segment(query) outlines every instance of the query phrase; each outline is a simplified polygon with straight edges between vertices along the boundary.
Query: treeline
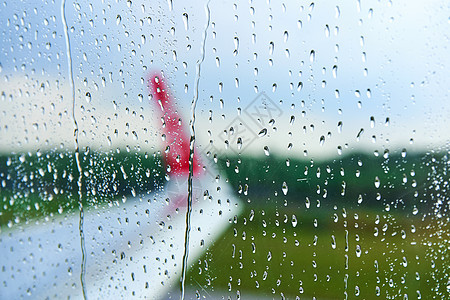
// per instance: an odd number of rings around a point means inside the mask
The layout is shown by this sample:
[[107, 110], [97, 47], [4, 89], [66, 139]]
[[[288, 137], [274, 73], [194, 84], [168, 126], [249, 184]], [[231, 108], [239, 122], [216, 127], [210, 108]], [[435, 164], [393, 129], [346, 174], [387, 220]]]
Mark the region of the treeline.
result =
[[418, 153], [405, 155], [407, 153], [387, 154], [377, 156], [361, 153], [354, 153], [337, 159], [319, 160], [288, 159], [271, 155], [267, 157], [252, 157], [248, 156], [224, 158], [218, 162], [231, 184], [245, 202], [254, 205], [263, 205], [270, 204], [302, 206], [308, 205], [334, 208], [334, 206], [342, 207], [343, 203], [347, 207], [383, 207], [387, 210], [402, 210], [412, 214], [428, 212], [433, 208], [435, 192], [433, 183], [439, 174], [446, 174], [448, 157], [446, 153]]
[[[240, 156], [223, 157], [218, 160], [219, 169], [242, 200], [251, 206], [260, 206], [319, 207], [378, 207], [415, 214], [428, 212], [442, 193], [447, 194], [446, 178], [442, 174], [448, 174], [448, 153], [385, 154], [377, 156], [361, 153], [349, 155], [327, 160], [286, 159], [272, 154], [268, 157]], [[144, 196], [163, 188], [165, 181], [164, 163], [160, 155], [153, 153], [118, 151], [98, 152], [87, 149], [79, 154], [79, 167], [73, 152], [61, 152], [57, 151], [0, 155], [0, 225], [44, 215], [60, 213], [78, 208], [81, 191], [83, 202], [89, 206], [119, 200], [129, 196]], [[442, 184], [441, 189], [435, 189], [438, 183]]]
[[165, 179], [164, 165], [160, 156], [155, 154], [122, 151], [96, 152], [88, 150], [79, 153], [79, 167], [73, 152], [59, 152], [55, 151], [47, 152], [25, 153], [10, 155], [0, 155], [0, 203], [1, 207], [0, 216], [0, 224], [4, 224], [18, 218], [29, 217], [44, 215], [77, 209], [79, 204], [79, 193], [83, 202], [88, 205], [105, 203], [127, 196], [144, 195], [163, 187]]

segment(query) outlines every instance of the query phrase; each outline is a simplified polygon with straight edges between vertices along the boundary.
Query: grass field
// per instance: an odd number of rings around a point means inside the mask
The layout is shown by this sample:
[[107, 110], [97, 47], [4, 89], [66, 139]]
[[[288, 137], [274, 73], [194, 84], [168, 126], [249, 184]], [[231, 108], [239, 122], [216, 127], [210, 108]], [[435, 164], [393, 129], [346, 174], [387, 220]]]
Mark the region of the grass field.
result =
[[[300, 160], [262, 159], [248, 157], [232, 158], [223, 162], [222, 167], [230, 183], [236, 190], [245, 185], [249, 187], [248, 192], [239, 194], [245, 203], [245, 212], [231, 223], [231, 227], [223, 234], [190, 271], [190, 284], [202, 297], [217, 289], [233, 299], [247, 295], [263, 295], [270, 298], [307, 299], [450, 299], [449, 267], [450, 263], [450, 229], [447, 208], [443, 203], [448, 200], [447, 154], [418, 154], [405, 157], [399, 154], [375, 158], [361, 153], [335, 160], [308, 163]], [[290, 188], [286, 196], [282, 194], [283, 181]], [[379, 180], [378, 187], [374, 177]]]
[[[429, 236], [426, 226], [432, 224], [432, 220], [421, 220], [361, 209], [344, 212], [342, 209], [334, 211], [300, 209], [292, 210], [284, 208], [279, 210], [273, 209], [249, 209], [233, 223], [229, 230], [215, 243], [191, 270], [189, 274], [190, 284], [204, 296], [215, 290], [224, 291], [234, 299], [240, 294], [243, 298], [246, 294], [267, 296], [275, 298], [299, 299], [355, 299], [434, 299], [444, 299], [448, 294], [446, 287], [436, 290], [437, 285], [435, 273], [437, 257], [430, 257], [436, 238]], [[296, 216], [297, 224], [292, 222], [292, 215]], [[441, 264], [449, 264], [447, 256]]]

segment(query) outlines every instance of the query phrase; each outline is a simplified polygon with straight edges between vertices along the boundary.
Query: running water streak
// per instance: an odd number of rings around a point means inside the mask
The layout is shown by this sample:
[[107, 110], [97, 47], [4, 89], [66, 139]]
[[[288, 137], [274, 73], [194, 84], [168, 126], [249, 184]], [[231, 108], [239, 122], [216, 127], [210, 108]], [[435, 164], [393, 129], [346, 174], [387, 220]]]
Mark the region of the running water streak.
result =
[[203, 63], [205, 56], [205, 50], [207, 34], [207, 31], [210, 25], [210, 10], [209, 6], [210, 0], [206, 4], [205, 9], [207, 20], [203, 34], [203, 38], [201, 48], [201, 56], [196, 65], [196, 76], [194, 90], [194, 96], [191, 105], [191, 117], [189, 125], [191, 137], [190, 138], [189, 172], [188, 185], [188, 193], [186, 217], [186, 225], [184, 249], [181, 279], [181, 300], [184, 300], [185, 294], [185, 284], [189, 252], [189, 239], [191, 223], [191, 217], [193, 198], [192, 200], [193, 192], [193, 178], [195, 138], [195, 110], [199, 95], [199, 83], [201, 75], [201, 64]]
[[84, 211], [82, 193], [82, 185], [83, 175], [79, 155], [78, 128], [78, 124], [76, 120], [75, 111], [75, 88], [73, 76], [72, 58], [70, 42], [68, 29], [65, 12], [66, 8], [66, 1], [62, 0], [61, 5], [61, 16], [63, 25], [66, 44], [69, 79], [71, 89], [72, 103], [72, 116], [74, 127], [75, 154], [75, 158], [77, 167], [78, 175], [78, 179], [77, 183], [78, 187], [79, 220], [80, 243], [82, 258], [81, 267], [81, 271], [80, 278], [83, 296], [84, 299], [87, 299], [86, 287], [85, 283], [86, 269], [86, 254], [84, 230]]

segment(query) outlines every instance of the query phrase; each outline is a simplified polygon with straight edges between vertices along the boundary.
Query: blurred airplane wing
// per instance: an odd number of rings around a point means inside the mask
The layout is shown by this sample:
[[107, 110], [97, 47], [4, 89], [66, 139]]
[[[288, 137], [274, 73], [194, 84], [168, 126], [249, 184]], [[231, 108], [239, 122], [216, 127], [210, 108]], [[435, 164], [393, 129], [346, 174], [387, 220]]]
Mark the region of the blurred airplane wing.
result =
[[[117, 206], [109, 207], [87, 208], [84, 217], [84, 225], [86, 252], [86, 289], [88, 298], [128, 298], [132, 296], [145, 297], [151, 299], [163, 299], [168, 297], [168, 293], [179, 287], [185, 243], [186, 217], [188, 193], [189, 160], [189, 138], [180, 124], [174, 103], [159, 75], [153, 75], [150, 80], [160, 80], [158, 84], [153, 85], [153, 95], [162, 107], [162, 116], [165, 120], [163, 131], [170, 150], [166, 152], [165, 159], [170, 179], [163, 190], [144, 197], [127, 198], [126, 202]], [[3, 259], [0, 275], [0, 299], [12, 299], [30, 296], [34, 298], [82, 298], [80, 279], [82, 257], [81, 259], [78, 213], [40, 221], [32, 225], [27, 225], [3, 231], [0, 238], [0, 247]], [[189, 249], [189, 265], [196, 261], [230, 224], [230, 220], [240, 212], [239, 201], [219, 174], [214, 162], [203, 156], [196, 154], [193, 160], [194, 164], [193, 171], [191, 227]]]

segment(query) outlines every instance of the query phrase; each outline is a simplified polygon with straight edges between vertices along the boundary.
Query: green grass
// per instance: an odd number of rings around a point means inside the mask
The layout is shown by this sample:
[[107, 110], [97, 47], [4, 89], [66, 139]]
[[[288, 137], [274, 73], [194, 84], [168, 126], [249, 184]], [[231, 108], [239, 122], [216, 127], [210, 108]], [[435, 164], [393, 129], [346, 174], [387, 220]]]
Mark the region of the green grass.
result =
[[[228, 295], [247, 294], [264, 295], [278, 299], [284, 297], [294, 299], [298, 296], [302, 299], [344, 299], [347, 294], [350, 300], [357, 296], [361, 299], [403, 299], [405, 293], [411, 299], [431, 299], [437, 284], [432, 277], [434, 271], [429, 255], [433, 248], [423, 243], [434, 239], [426, 236], [425, 222], [418, 219], [361, 209], [348, 211], [345, 218], [342, 211], [311, 209], [293, 210], [284, 208], [279, 210], [269, 209], [247, 210], [207, 252], [191, 269], [189, 274], [190, 284], [202, 294], [202, 290], [209, 291], [228, 291]], [[292, 221], [293, 214], [297, 217], [298, 223], [294, 228]]]
[[[264, 295], [270, 298], [335, 299], [449, 299], [450, 231], [446, 206], [435, 207], [438, 198], [444, 202], [448, 201], [448, 182], [445, 178], [447, 173], [448, 157], [446, 153], [419, 154], [404, 156], [398, 152], [387, 156], [375, 157], [358, 153], [338, 160], [321, 161], [287, 160], [280, 158], [233, 157], [219, 162], [230, 184], [245, 204], [245, 211], [190, 270], [188, 283], [203, 296], [215, 290], [227, 296]], [[281, 188], [284, 181], [289, 188], [287, 195], [283, 195]], [[291, 221], [294, 214], [298, 220], [295, 227]], [[379, 178], [380, 186], [375, 185], [374, 178]], [[444, 216], [440, 219], [438, 211]]]

